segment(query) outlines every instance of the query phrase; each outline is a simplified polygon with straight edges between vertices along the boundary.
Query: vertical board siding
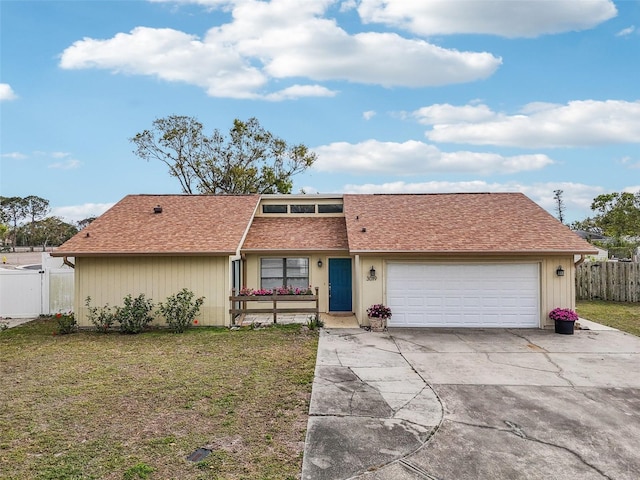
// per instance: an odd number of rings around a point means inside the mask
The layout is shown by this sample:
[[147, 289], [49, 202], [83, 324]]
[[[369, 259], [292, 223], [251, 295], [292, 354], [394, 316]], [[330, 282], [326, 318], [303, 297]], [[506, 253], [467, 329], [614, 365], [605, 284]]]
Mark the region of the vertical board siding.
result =
[[[76, 260], [76, 273], [77, 277], [75, 307], [79, 324], [83, 326], [91, 326], [85, 305], [86, 296], [91, 296], [91, 306], [121, 306], [123, 298], [130, 293], [133, 297], [143, 294], [156, 304], [166, 301], [167, 297], [187, 288], [194, 292], [196, 297], [204, 296], [205, 300], [198, 316], [199, 325], [224, 325], [228, 323], [227, 305], [228, 287], [228, 257], [83, 257]], [[162, 324], [164, 319], [157, 318], [155, 323]]]
[[576, 290], [577, 298], [581, 300], [592, 300], [597, 299], [609, 301], [630, 302], [640, 302], [640, 264], [625, 262], [588, 262], [580, 265], [577, 270], [576, 277]]

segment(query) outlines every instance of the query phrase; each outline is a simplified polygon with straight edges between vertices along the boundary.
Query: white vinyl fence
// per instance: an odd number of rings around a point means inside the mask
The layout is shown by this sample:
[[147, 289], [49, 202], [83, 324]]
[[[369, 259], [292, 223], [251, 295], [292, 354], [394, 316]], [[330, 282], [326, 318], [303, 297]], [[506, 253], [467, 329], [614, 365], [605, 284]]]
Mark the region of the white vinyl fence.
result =
[[74, 270], [62, 263], [62, 259], [52, 257], [47, 253], [42, 253], [41, 269], [6, 269], [0, 268], [0, 318], [34, 318], [42, 314], [52, 314], [73, 310], [74, 292]]

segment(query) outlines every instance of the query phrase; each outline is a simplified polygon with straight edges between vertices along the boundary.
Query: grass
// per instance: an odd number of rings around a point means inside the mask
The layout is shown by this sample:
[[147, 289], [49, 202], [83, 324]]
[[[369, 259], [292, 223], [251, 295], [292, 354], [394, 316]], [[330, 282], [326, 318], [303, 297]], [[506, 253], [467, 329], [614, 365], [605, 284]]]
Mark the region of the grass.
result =
[[576, 311], [580, 317], [612, 327], [640, 337], [640, 303], [630, 303], [593, 300], [589, 301], [585, 300], [577, 301]]
[[[40, 319], [0, 333], [0, 472], [3, 479], [257, 479], [295, 479], [300, 474], [308, 408], [317, 346], [317, 334], [292, 326], [260, 330], [192, 329], [183, 334], [155, 331], [137, 335], [103, 334], [86, 332], [54, 337], [55, 321]], [[185, 458], [199, 448], [208, 448], [213, 452], [199, 463], [190, 462]]]

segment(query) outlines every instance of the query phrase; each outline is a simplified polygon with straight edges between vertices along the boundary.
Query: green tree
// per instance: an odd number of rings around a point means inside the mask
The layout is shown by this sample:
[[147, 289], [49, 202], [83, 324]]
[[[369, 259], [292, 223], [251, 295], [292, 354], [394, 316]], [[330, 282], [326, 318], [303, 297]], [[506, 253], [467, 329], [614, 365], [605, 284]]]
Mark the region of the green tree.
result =
[[79, 231], [75, 226], [65, 222], [58, 217], [51, 216], [44, 219], [35, 221], [33, 224], [30, 224], [30, 239], [32, 244], [42, 246], [42, 251], [46, 251], [47, 246], [58, 246], [65, 242]]
[[43, 219], [50, 212], [49, 200], [33, 195], [31, 195], [24, 198], [25, 206], [25, 217], [30, 221], [28, 231], [28, 242], [31, 246], [31, 250], [33, 251], [33, 245], [35, 244], [34, 237], [34, 230], [36, 221]]
[[145, 160], [160, 160], [168, 166], [170, 175], [177, 178], [184, 193], [227, 194], [270, 193], [290, 193], [293, 187], [292, 176], [306, 170], [316, 161], [316, 155], [303, 144], [291, 145], [263, 128], [255, 117], [245, 122], [235, 119], [228, 135], [224, 135], [217, 129], [208, 137], [203, 131], [203, 125], [193, 117], [172, 115], [154, 120], [152, 128], [135, 135], [130, 141], [136, 145], [135, 154]]
[[640, 236], [640, 192], [635, 194], [626, 192], [621, 193], [613, 193], [600, 195], [595, 198], [590, 207], [596, 214], [594, 222], [601, 230], [604, 235], [619, 238], [625, 236]]
[[27, 217], [27, 204], [24, 198], [18, 197], [0, 197], [0, 214], [2, 217], [3, 221], [8, 223], [11, 229], [12, 245], [13, 251], [15, 251], [19, 224]]

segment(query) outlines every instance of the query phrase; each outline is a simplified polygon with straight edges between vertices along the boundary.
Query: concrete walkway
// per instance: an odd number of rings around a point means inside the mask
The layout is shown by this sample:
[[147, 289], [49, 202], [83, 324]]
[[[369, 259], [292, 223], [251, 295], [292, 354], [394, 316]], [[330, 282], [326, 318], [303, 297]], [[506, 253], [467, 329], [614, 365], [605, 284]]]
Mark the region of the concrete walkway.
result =
[[559, 335], [550, 330], [456, 329], [394, 329], [380, 334], [357, 329], [325, 329], [321, 331], [302, 470], [302, 480], [406, 480], [555, 479], [559, 480], [594, 479], [637, 480], [640, 476], [640, 355], [640, 338], [584, 320], [583, 328], [572, 335]]

